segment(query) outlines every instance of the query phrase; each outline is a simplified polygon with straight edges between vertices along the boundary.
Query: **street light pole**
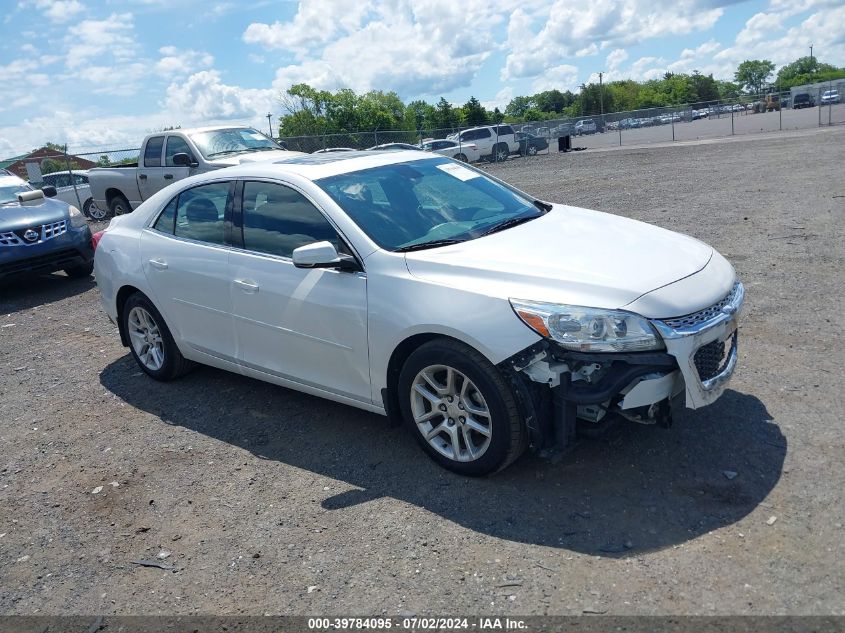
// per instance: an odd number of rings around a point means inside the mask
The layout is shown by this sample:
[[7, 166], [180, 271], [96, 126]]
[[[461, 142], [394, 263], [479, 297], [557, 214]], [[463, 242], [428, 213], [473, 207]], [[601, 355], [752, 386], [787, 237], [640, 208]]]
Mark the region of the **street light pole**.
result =
[[271, 120], [272, 116], [271, 112], [266, 115], [268, 119], [268, 128], [270, 132], [270, 139], [274, 138]]

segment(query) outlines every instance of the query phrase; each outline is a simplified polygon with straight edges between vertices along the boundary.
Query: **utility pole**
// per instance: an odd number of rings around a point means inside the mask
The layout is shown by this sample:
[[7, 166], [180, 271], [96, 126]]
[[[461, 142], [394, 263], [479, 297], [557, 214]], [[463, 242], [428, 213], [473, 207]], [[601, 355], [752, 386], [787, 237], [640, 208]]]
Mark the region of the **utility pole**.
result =
[[273, 114], [269, 113], [266, 115], [268, 119], [268, 126], [270, 133], [270, 138], [273, 140], [274, 136], [272, 128], [272, 124], [271, 120]]
[[812, 64], [813, 58], [813, 44], [810, 44], [809, 49], [810, 47], [810, 58]]
[[603, 72], [599, 72], [600, 88], [600, 112], [603, 122], [603, 81], [602, 83], [603, 77]]

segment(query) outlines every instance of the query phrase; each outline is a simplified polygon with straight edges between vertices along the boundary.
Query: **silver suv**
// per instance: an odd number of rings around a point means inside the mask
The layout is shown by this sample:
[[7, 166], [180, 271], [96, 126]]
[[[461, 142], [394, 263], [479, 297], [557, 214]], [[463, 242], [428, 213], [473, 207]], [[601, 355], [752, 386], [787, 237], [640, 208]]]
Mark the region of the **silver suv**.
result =
[[492, 125], [472, 128], [447, 137], [460, 143], [471, 143], [476, 145], [482, 157], [499, 162], [506, 160], [509, 154], [519, 152], [519, 143], [515, 136], [513, 128], [509, 125]]

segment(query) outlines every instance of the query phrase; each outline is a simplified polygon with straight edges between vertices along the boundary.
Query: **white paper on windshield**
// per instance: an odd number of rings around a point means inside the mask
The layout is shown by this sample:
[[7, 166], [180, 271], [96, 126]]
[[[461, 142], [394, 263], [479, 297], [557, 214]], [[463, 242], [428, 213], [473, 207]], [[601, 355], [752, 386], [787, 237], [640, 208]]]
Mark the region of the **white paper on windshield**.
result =
[[462, 181], [466, 181], [480, 176], [479, 174], [458, 164], [451, 163], [449, 164], [445, 164], [437, 165], [437, 168], [454, 177]]
[[264, 140], [264, 136], [258, 133], [256, 133], [248, 132], [244, 135], [253, 140]]

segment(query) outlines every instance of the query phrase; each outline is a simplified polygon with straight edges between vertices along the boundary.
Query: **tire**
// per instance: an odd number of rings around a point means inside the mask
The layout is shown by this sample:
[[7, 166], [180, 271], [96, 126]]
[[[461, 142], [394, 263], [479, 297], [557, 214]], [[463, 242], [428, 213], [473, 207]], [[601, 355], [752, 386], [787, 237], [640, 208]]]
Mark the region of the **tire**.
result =
[[493, 159], [496, 162], [504, 162], [508, 157], [510, 153], [509, 147], [504, 143], [500, 143], [494, 148]]
[[465, 163], [469, 162], [468, 161], [467, 157], [464, 153], [459, 153], [454, 156], [455, 159]]
[[89, 198], [84, 204], [83, 211], [86, 217], [93, 221], [103, 221], [109, 217], [109, 212], [100, 209], [95, 205], [93, 203], [93, 199]]
[[92, 275], [94, 266], [93, 261], [86, 265], [79, 266], [66, 269], [64, 271], [68, 277], [74, 279], [78, 279], [88, 277]]
[[140, 292], [135, 292], [125, 303], [121, 316], [122, 324], [128, 340], [130, 350], [136, 362], [143, 371], [155, 380], [164, 381], [174, 380], [188, 372], [195, 365], [182, 356], [162, 316], [149, 299]]
[[538, 151], [537, 147], [532, 145], [529, 145], [527, 149], [527, 153], [529, 156], [533, 156], [537, 155]]
[[434, 339], [418, 348], [409, 356], [401, 370], [398, 383], [400, 409], [405, 422], [426, 453], [436, 462], [448, 470], [467, 476], [483, 476], [505, 468], [523, 453], [528, 443], [528, 433], [513, 392], [497, 369], [476, 350], [451, 339]]
[[132, 209], [126, 198], [122, 195], [119, 194], [113, 198], [109, 203], [109, 211], [112, 216], [116, 216], [128, 213], [131, 213]]

